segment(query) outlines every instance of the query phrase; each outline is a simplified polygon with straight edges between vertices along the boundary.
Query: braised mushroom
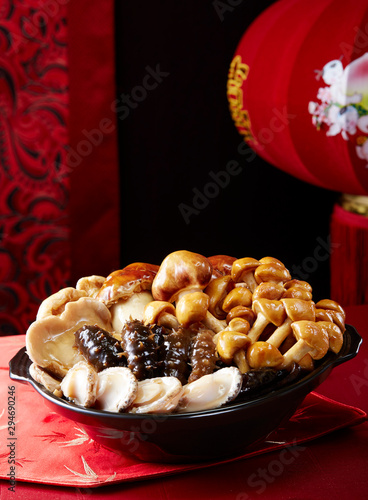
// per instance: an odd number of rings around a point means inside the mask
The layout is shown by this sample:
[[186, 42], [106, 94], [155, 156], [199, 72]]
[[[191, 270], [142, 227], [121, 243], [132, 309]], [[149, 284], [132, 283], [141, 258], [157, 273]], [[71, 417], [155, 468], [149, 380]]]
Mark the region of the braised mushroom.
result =
[[258, 369], [266, 367], [273, 368], [278, 368], [282, 366], [283, 360], [283, 356], [277, 348], [271, 344], [267, 342], [261, 341], [257, 341], [251, 345], [247, 351], [247, 358], [249, 365], [252, 369]]
[[151, 325], [155, 324], [169, 328], [175, 328], [179, 327], [179, 322], [176, 316], [176, 311], [174, 305], [169, 302], [163, 301], [154, 301], [156, 300], [150, 302], [145, 306], [143, 316], [143, 321], [145, 325]]
[[252, 293], [257, 286], [257, 283], [254, 277], [255, 271], [259, 265], [259, 261], [253, 258], [247, 257], [243, 257], [245, 258], [238, 259], [233, 262], [231, 274], [232, 280], [236, 283], [244, 283]]
[[286, 314], [286, 318], [282, 325], [277, 328], [267, 340], [268, 343], [276, 347], [279, 347], [289, 334], [292, 332], [291, 325], [294, 321], [306, 320], [313, 321], [315, 320], [315, 304], [310, 300], [305, 300], [293, 298], [280, 299], [284, 306]]
[[207, 258], [199, 254], [184, 250], [174, 252], [165, 257], [160, 266], [152, 284], [152, 294], [155, 300], [159, 300], [171, 302], [175, 302], [185, 293], [199, 291], [203, 291], [210, 282], [212, 274], [212, 267]]
[[241, 318], [247, 321], [250, 325], [251, 326], [253, 325], [256, 318], [256, 314], [255, 313], [251, 308], [244, 306], [235, 306], [235, 307], [231, 309], [227, 315], [226, 319], [226, 323], [229, 324], [233, 319], [237, 319]]
[[339, 353], [342, 347], [343, 343], [343, 333], [339, 327], [333, 322], [329, 321], [318, 321], [317, 323], [319, 327], [327, 333], [329, 340], [329, 350], [335, 353]]
[[225, 312], [228, 313], [235, 307], [238, 306], [250, 307], [252, 304], [252, 294], [248, 288], [244, 287], [234, 287], [228, 294], [224, 299], [222, 307]]
[[207, 258], [211, 264], [213, 269], [213, 279], [221, 276], [231, 276], [232, 264], [237, 258], [226, 255], [214, 255]]
[[345, 321], [346, 317], [345, 312], [341, 305], [335, 301], [328, 299], [322, 299], [316, 303], [316, 309], [323, 309], [327, 311], [333, 317], [333, 322], [337, 324], [337, 325], [343, 333], [345, 330]]
[[284, 355], [284, 359], [282, 367], [287, 367], [294, 363], [298, 363], [305, 355], [309, 353], [311, 357], [315, 360], [321, 359], [327, 353], [329, 346], [329, 338], [327, 332], [320, 327], [318, 322], [303, 320], [292, 323], [292, 327], [293, 333], [297, 341]]
[[287, 298], [298, 298], [304, 300], [312, 300], [312, 287], [308, 282], [295, 279], [290, 280], [283, 284], [285, 291], [282, 297]]
[[285, 293], [285, 289], [283, 285], [279, 283], [265, 282], [261, 282], [255, 289], [253, 293], [253, 300], [256, 300], [260, 298], [265, 298], [271, 300], [279, 300], [283, 297]]
[[289, 281], [291, 278], [290, 272], [288, 270], [281, 262], [276, 259], [269, 257], [260, 260], [260, 265], [255, 269], [254, 276], [257, 284], [264, 282], [283, 283]]
[[256, 319], [249, 333], [249, 337], [253, 342], [257, 341], [268, 324], [272, 324], [276, 326], [281, 326], [285, 319], [286, 315], [285, 309], [283, 303], [280, 301], [265, 299], [258, 299], [253, 302], [252, 308], [256, 315]]
[[242, 374], [249, 370], [249, 366], [247, 362], [245, 352], [251, 343], [251, 341], [246, 333], [242, 333], [237, 331], [225, 330], [216, 335], [216, 349], [222, 361], [226, 364], [230, 364], [235, 362]]
[[222, 276], [215, 279], [212, 279], [204, 291], [208, 295], [209, 299], [209, 305], [208, 309], [211, 314], [216, 318], [220, 320], [224, 320], [226, 318], [226, 314], [222, 307], [225, 298], [228, 294], [233, 286], [234, 286], [230, 276], [226, 275], [227, 276]]
[[209, 297], [205, 293], [201, 292], [191, 292], [193, 293], [188, 293], [180, 297], [176, 304], [176, 315], [179, 322], [185, 328], [189, 327], [191, 324], [203, 321], [207, 315], [209, 304]]

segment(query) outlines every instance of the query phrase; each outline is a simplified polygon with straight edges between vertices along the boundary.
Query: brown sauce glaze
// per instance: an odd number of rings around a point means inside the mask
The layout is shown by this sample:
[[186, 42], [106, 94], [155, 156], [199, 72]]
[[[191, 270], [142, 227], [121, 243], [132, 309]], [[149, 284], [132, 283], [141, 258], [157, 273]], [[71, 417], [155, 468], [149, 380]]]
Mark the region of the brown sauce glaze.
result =
[[143, 380], [159, 376], [159, 370], [160, 364], [158, 338], [154, 331], [148, 326], [144, 325], [141, 321], [134, 320], [126, 323], [121, 333], [122, 337], [121, 345], [124, 350], [124, 354], [127, 360], [127, 365], [131, 370], [138, 380]]
[[216, 353], [216, 347], [213, 341], [213, 334], [207, 330], [203, 330], [198, 332], [196, 336], [192, 338], [190, 353], [190, 362], [192, 369], [188, 381], [189, 383], [194, 381], [205, 375], [210, 374], [215, 370], [217, 358]]
[[97, 371], [101, 371], [106, 368], [117, 366], [126, 366], [127, 362], [123, 354], [123, 350], [120, 345], [120, 342], [113, 337], [110, 333], [104, 330], [97, 325], [85, 325], [75, 332], [75, 347], [79, 350], [89, 363], [95, 367]]

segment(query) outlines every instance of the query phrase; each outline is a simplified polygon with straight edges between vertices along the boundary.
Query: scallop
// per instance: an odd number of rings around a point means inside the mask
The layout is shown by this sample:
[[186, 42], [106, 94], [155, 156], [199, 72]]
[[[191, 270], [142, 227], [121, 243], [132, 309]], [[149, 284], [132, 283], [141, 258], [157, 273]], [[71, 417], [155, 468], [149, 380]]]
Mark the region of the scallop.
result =
[[179, 402], [178, 412], [188, 412], [201, 411], [220, 407], [236, 398], [240, 391], [242, 383], [242, 376], [238, 368], [232, 366], [223, 368], [211, 374], [205, 375], [191, 383], [185, 385], [182, 397]]
[[84, 361], [80, 361], [71, 368], [63, 379], [60, 385], [61, 390], [66, 398], [81, 406], [89, 407], [93, 406], [96, 400], [98, 376], [97, 372], [91, 365]]
[[170, 413], [175, 410], [183, 393], [183, 387], [178, 378], [171, 376], [166, 377], [158, 377], [150, 379], [146, 379], [138, 382], [138, 390], [137, 395], [129, 411], [133, 413], [145, 414], [158, 413]]
[[98, 373], [98, 385], [96, 403], [96, 408], [107, 411], [116, 412], [122, 412], [131, 405], [137, 395], [138, 385], [138, 381], [130, 369], [125, 367], [110, 367]]

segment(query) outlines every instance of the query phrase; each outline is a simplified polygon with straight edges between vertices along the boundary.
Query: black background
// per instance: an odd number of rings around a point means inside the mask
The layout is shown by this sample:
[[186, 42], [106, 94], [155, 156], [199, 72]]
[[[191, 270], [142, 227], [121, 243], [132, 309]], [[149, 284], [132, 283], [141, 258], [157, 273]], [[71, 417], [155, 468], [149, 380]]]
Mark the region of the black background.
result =
[[[226, 92], [228, 69], [237, 46], [247, 27], [272, 1], [230, 0], [186, 0], [141, 2], [127, 1], [116, 3], [117, 61], [117, 90], [120, 158], [122, 242], [121, 262], [123, 266], [135, 261], [158, 263], [173, 250], [188, 249], [208, 256], [222, 253], [238, 257], [249, 256], [259, 258], [269, 254], [282, 260], [296, 278], [305, 279], [313, 285], [315, 300], [329, 295], [329, 262], [328, 257], [329, 219], [337, 194], [302, 182], [275, 168], [258, 157], [249, 162], [251, 155], [246, 149], [230, 115]], [[212, 174], [225, 170], [230, 161], [239, 162], [238, 175], [232, 175], [222, 188], [200, 208], [193, 205], [194, 192], [211, 193]], [[156, 88], [141, 92], [148, 67], [166, 74]], [[186, 220], [180, 210], [183, 204], [189, 209]]]

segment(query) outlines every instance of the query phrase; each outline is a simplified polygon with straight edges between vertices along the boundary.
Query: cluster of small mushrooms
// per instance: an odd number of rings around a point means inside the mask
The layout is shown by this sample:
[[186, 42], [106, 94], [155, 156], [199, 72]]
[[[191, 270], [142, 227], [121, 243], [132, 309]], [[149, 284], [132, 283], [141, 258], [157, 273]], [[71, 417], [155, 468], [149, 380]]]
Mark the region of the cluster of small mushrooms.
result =
[[39, 309], [36, 320], [26, 332], [26, 350], [32, 362], [30, 369], [31, 376], [48, 390], [79, 405], [113, 412], [152, 413], [190, 412], [217, 408], [253, 394], [252, 388], [256, 386], [259, 394], [266, 387], [274, 388], [283, 381], [289, 381], [314, 369], [316, 360], [322, 359], [329, 350], [337, 354], [342, 347], [345, 328], [345, 315], [341, 305], [327, 298], [314, 303], [311, 286], [307, 282], [293, 279], [283, 263], [271, 256], [258, 260], [248, 257], [237, 259], [223, 254], [209, 257], [183, 250], [170, 253], [159, 266], [138, 262], [111, 273], [108, 277], [92, 276], [81, 278], [74, 288], [65, 288], [45, 299]]

